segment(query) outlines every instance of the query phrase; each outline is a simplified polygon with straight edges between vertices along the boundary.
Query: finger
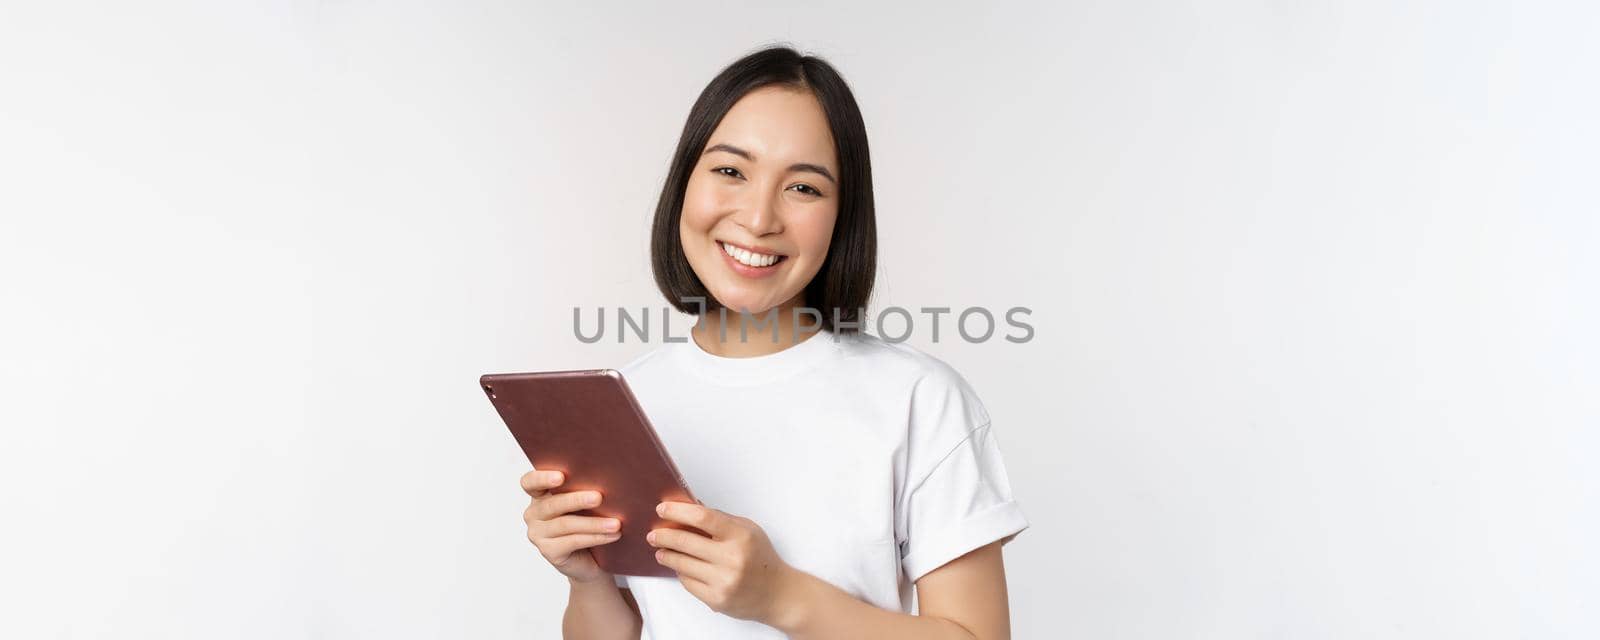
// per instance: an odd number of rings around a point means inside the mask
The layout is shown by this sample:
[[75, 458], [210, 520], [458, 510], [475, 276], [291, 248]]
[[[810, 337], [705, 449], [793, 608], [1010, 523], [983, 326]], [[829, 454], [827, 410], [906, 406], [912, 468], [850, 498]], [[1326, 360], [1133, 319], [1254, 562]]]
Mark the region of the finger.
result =
[[669, 528], [658, 528], [647, 533], [647, 542], [653, 546], [677, 551], [714, 564], [721, 562], [726, 554], [722, 548], [710, 538], [691, 532]]
[[680, 577], [685, 576], [708, 584], [716, 571], [715, 566], [705, 561], [686, 554], [668, 549], [657, 549], [655, 553], [658, 563], [675, 571]]
[[724, 537], [732, 526], [731, 519], [728, 515], [714, 509], [698, 504], [670, 501], [658, 504], [657, 512], [665, 519], [698, 528], [717, 539]]
[[558, 471], [549, 471], [535, 469], [522, 475], [520, 484], [523, 490], [531, 496], [537, 497], [550, 489], [560, 485], [564, 480], [564, 474]]
[[521, 478], [521, 484], [524, 491], [531, 494], [545, 491], [560, 485], [564, 480], [564, 474], [558, 471], [535, 469], [524, 474]]
[[545, 538], [539, 547], [548, 557], [563, 558], [578, 550], [610, 543], [620, 538], [621, 533], [605, 534], [580, 533], [555, 537]]
[[594, 517], [571, 515], [566, 515], [544, 521], [541, 531], [548, 537], [553, 537], [581, 533], [620, 533], [620, 519], [605, 517]]
[[703, 602], [709, 604], [715, 595], [714, 591], [709, 584], [698, 579], [682, 574], [677, 575], [679, 581], [684, 587], [692, 595]]
[[588, 490], [554, 494], [548, 494], [534, 500], [534, 509], [537, 519], [548, 520], [575, 511], [597, 506], [603, 501], [599, 491]]

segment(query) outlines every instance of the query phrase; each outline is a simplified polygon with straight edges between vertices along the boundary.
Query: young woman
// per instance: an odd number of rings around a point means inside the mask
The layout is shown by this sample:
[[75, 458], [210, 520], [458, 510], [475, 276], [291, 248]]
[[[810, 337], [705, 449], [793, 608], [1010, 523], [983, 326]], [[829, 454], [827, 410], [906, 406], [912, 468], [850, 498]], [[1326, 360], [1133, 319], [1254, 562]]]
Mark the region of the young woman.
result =
[[676, 578], [613, 576], [600, 570], [586, 549], [618, 539], [616, 519], [572, 515], [600, 503], [597, 491], [550, 493], [563, 482], [560, 472], [533, 470], [521, 480], [532, 501], [525, 513], [530, 540], [571, 585], [564, 626], [568, 638], [840, 638], [1008, 639], [1009, 615], [1001, 546], [1029, 525], [1012, 494], [986, 410], [965, 380], [940, 359], [860, 332], [874, 278], [876, 237], [867, 136], [857, 104], [842, 78], [825, 61], [781, 47], [762, 50], [733, 63], [710, 82], [690, 111], [655, 213], [651, 257], [658, 287], [677, 309], [700, 316], [689, 340], [661, 345], [620, 369], [689, 484], [706, 506], [667, 501], [658, 508], [663, 519], [694, 526], [710, 536], [662, 527], [649, 533], [660, 563], [676, 571]]

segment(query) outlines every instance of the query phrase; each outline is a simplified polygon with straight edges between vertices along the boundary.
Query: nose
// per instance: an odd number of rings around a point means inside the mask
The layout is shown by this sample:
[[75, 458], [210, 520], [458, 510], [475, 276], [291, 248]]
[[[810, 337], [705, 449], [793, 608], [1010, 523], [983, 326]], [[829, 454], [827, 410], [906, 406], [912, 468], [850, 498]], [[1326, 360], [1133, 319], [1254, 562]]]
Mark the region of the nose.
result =
[[744, 227], [753, 235], [758, 237], [781, 232], [783, 227], [778, 208], [779, 204], [778, 194], [768, 190], [759, 190], [740, 208], [740, 212], [735, 218], [735, 222]]

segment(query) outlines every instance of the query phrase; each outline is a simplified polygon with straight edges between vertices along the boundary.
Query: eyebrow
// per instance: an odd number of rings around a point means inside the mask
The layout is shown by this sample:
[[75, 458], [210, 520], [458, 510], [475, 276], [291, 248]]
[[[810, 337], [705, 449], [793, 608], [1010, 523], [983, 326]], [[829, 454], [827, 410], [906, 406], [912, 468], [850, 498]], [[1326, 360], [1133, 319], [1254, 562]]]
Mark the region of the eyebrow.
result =
[[[795, 163], [788, 167], [788, 171], [798, 171], [815, 173], [824, 177], [837, 185], [837, 180], [825, 167], [810, 163]], [[753, 155], [748, 151], [735, 146], [724, 143], [718, 143], [707, 148], [703, 155], [716, 151], [731, 153], [750, 161], [754, 161]]]

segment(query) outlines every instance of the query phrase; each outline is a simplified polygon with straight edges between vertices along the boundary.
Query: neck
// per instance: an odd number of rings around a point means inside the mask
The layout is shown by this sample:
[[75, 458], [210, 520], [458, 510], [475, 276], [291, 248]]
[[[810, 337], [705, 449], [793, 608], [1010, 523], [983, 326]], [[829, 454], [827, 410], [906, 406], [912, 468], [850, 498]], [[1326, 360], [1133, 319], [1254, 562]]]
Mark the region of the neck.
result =
[[756, 357], [779, 352], [811, 338], [820, 332], [820, 328], [811, 325], [817, 319], [805, 313], [800, 313], [800, 323], [796, 323], [796, 309], [801, 305], [797, 302], [784, 304], [764, 312], [744, 314], [731, 310], [710, 310], [700, 315], [699, 320], [691, 331], [692, 339], [706, 352], [717, 356], [735, 358]]

